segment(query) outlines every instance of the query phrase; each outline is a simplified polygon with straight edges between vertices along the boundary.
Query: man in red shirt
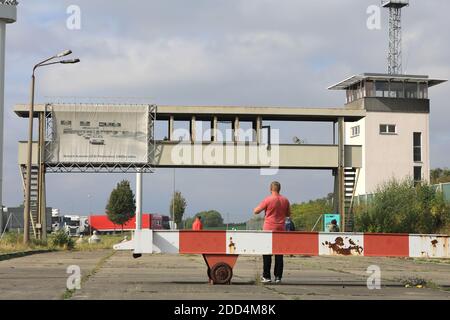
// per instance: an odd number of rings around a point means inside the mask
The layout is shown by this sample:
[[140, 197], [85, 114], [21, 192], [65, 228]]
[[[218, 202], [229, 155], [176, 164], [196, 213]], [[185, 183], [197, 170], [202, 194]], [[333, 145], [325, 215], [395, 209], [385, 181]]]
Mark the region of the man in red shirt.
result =
[[[265, 198], [254, 210], [254, 214], [258, 214], [265, 210], [264, 226], [262, 230], [269, 231], [285, 231], [285, 219], [291, 215], [290, 208], [290, 204], [287, 198], [281, 195], [280, 194], [281, 186], [279, 182], [275, 181], [271, 183], [270, 188], [271, 195]], [[272, 255], [263, 255], [263, 275], [261, 279], [262, 284], [271, 282], [271, 277], [270, 270], [271, 272]], [[275, 268], [274, 266], [275, 283], [281, 282], [283, 271], [283, 255], [275, 255]]]
[[192, 228], [192, 230], [196, 230], [198, 231], [203, 229], [203, 226], [201, 221], [201, 217], [199, 216], [198, 215], [193, 223]]

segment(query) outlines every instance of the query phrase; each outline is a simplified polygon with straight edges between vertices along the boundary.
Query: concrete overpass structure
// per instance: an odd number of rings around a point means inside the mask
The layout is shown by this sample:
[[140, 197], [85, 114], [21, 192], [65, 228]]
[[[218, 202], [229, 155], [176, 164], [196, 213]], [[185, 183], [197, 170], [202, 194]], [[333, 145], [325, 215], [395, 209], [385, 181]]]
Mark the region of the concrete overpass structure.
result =
[[[150, 160], [152, 168], [163, 168], [182, 167], [187, 168], [274, 169], [319, 169], [330, 170], [335, 177], [335, 212], [341, 213], [343, 231], [345, 227], [345, 212], [351, 210], [352, 198], [357, 178], [357, 172], [362, 165], [362, 147], [357, 145], [345, 145], [345, 123], [360, 121], [365, 117], [366, 111], [346, 108], [319, 108], [231, 106], [157, 106], [155, 127], [166, 121], [167, 139], [153, 141], [155, 149], [154, 158]], [[41, 204], [36, 203], [36, 216], [39, 207], [45, 208], [45, 172], [110, 172], [104, 166], [92, 164], [83, 166], [68, 163], [58, 164], [45, 161], [45, 145], [50, 137], [46, 133], [47, 121], [51, 116], [51, 108], [54, 104], [41, 104], [35, 106], [34, 116], [39, 122], [39, 139], [33, 144], [33, 166], [36, 178], [36, 199], [40, 199]], [[316, 122], [328, 122], [337, 125], [337, 130], [333, 130], [333, 144], [282, 144], [268, 140], [264, 141], [262, 131], [271, 127], [263, 126], [263, 121]], [[189, 121], [189, 137], [187, 141], [178, 141], [174, 135], [174, 121]], [[223, 121], [232, 123], [232, 141], [218, 141], [218, 124]], [[196, 131], [197, 120], [210, 123], [211, 134], [208, 141], [199, 140]], [[238, 134], [242, 122], [251, 122], [252, 138], [241, 141]], [[18, 163], [23, 173], [26, 166], [26, 142], [19, 142]], [[29, 105], [21, 104], [15, 106], [14, 111], [19, 118], [28, 118]], [[220, 158], [197, 157], [196, 154], [211, 155], [211, 153], [220, 152]], [[175, 156], [180, 150], [184, 155], [182, 161]], [[265, 153], [265, 157], [252, 157], [260, 152]], [[133, 168], [128, 168], [127, 172], [133, 172]]]

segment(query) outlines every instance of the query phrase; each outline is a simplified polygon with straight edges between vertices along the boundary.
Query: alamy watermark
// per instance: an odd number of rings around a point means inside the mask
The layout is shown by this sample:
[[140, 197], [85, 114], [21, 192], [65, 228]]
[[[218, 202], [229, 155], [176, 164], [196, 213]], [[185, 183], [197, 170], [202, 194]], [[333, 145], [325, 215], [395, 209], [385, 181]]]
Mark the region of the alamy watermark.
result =
[[[241, 129], [233, 130], [228, 128], [225, 132], [225, 137], [232, 137], [232, 141], [224, 141], [223, 133], [219, 130], [216, 130], [216, 141], [212, 143], [205, 143], [205, 141], [211, 140], [212, 130], [208, 128], [203, 134], [199, 141], [189, 141], [185, 144], [180, 138], [180, 142], [174, 146], [171, 152], [171, 160], [173, 164], [187, 166], [197, 166], [199, 165], [208, 166], [231, 167], [229, 166], [256, 168], [260, 168], [260, 175], [274, 175], [278, 173], [280, 161], [279, 142], [279, 129], [270, 129], [270, 140], [263, 143], [257, 143], [254, 141], [256, 136], [256, 131], [252, 129], [245, 130]], [[190, 137], [190, 131], [186, 129], [177, 129], [173, 131], [175, 137]]]
[[366, 21], [366, 25], [369, 30], [381, 30], [381, 8], [377, 5], [371, 5], [367, 8], [366, 12], [369, 16]]
[[367, 280], [367, 288], [370, 290], [380, 290], [381, 288], [381, 270], [379, 266], [375, 265], [371, 265], [367, 268], [366, 273], [370, 274], [370, 275]]
[[67, 278], [66, 285], [67, 289], [70, 290], [77, 290], [81, 289], [81, 268], [77, 265], [71, 265], [67, 267], [66, 273], [71, 275]]
[[81, 8], [77, 5], [71, 5], [67, 7], [66, 12], [68, 16], [66, 20], [66, 27], [70, 30], [80, 30], [81, 28]]

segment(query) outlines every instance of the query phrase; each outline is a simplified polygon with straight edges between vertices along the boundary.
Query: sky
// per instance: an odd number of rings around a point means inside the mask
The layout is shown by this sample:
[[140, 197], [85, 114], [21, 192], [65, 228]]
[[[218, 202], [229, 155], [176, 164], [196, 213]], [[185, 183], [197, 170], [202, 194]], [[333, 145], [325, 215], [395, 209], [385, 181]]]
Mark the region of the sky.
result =
[[[19, 5], [17, 22], [7, 26], [3, 197], [5, 206], [18, 206], [23, 200], [22, 184], [17, 163], [17, 140], [27, 140], [27, 121], [18, 118], [12, 111], [15, 104], [28, 103], [31, 69], [34, 64], [65, 49], [71, 49], [82, 62], [76, 65], [59, 65], [37, 71], [36, 102], [57, 102], [102, 101], [133, 102], [138, 100], [161, 105], [230, 105], [320, 107], [343, 107], [344, 92], [328, 91], [327, 87], [352, 75], [367, 72], [387, 72], [387, 11], [381, 11], [381, 29], [370, 30], [367, 26], [368, 6], [381, 4], [379, 0], [334, 0], [312, 1], [284, 0], [144, 0], [110, 1], [102, 0], [78, 1], [22, 0]], [[154, 173], [144, 175], [143, 211], [168, 214], [175, 172], [175, 187], [187, 200], [186, 216], [191, 216], [200, 211], [214, 209], [220, 211], [227, 221], [246, 221], [251, 217], [253, 208], [267, 195], [269, 182], [276, 179], [282, 183], [282, 192], [294, 203], [326, 196], [332, 190], [333, 180], [330, 171], [285, 170], [274, 176], [260, 176], [259, 170], [159, 169]], [[404, 73], [429, 75], [438, 78], [448, 79], [450, 75], [450, 45], [448, 41], [450, 2], [446, 0], [410, 0], [411, 6], [403, 10], [403, 46]], [[134, 187], [135, 174], [47, 174], [47, 204], [66, 214], [103, 213], [110, 191], [122, 179], [129, 179]], [[430, 131], [432, 167], [450, 167], [449, 83], [430, 89], [431, 106]], [[330, 143], [331, 129], [327, 124], [285, 127], [280, 135], [289, 141], [294, 135], [305, 138], [308, 143]], [[80, 29], [69, 29], [66, 22], [72, 16], [66, 12], [72, 4], [80, 7]]]

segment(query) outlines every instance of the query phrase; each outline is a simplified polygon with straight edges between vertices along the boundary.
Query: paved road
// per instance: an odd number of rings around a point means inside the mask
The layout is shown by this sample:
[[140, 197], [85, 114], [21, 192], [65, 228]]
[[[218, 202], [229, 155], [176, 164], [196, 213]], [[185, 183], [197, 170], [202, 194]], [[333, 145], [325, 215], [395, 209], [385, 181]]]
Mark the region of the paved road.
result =
[[[235, 267], [232, 286], [214, 286], [207, 283], [206, 268], [202, 257], [197, 255], [146, 255], [134, 260], [129, 252], [117, 252], [112, 255], [110, 250], [91, 252], [54, 252], [13, 259], [0, 262], [0, 299], [61, 299], [64, 292], [67, 278], [66, 269], [68, 265], [75, 264], [80, 266], [84, 276], [90, 275], [82, 284], [82, 288], [72, 295], [71, 299], [264, 299], [450, 299], [450, 263], [435, 263], [393, 258], [342, 257], [286, 257], [283, 283], [275, 285], [261, 285], [258, 280], [262, 267], [261, 257], [240, 257]], [[366, 284], [368, 275], [366, 271], [369, 265], [377, 265], [381, 268], [382, 286], [381, 290], [368, 290]], [[430, 288], [405, 288], [401, 281], [409, 278], [418, 278], [427, 280]]]

